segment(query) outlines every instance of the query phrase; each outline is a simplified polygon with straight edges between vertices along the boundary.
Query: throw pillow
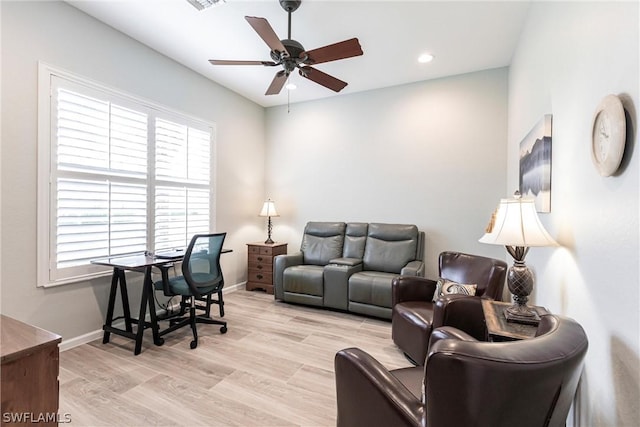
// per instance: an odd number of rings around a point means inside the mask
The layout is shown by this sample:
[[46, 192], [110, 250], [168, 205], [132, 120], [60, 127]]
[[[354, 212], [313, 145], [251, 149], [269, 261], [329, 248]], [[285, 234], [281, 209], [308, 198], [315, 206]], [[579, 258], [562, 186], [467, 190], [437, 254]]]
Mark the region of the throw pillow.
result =
[[463, 284], [452, 281], [445, 279], [440, 278], [437, 283], [435, 291], [433, 301], [437, 300], [441, 296], [451, 294], [461, 294], [471, 296], [475, 296], [477, 289], [477, 284]]

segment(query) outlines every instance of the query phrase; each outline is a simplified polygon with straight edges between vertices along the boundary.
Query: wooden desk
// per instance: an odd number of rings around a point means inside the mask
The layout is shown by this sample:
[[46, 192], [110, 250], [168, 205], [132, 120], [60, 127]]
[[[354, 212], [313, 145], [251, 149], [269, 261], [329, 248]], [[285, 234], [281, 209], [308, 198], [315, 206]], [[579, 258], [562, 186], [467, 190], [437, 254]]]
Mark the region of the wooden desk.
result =
[[[33, 422], [42, 421], [38, 424], [50, 426], [58, 425], [59, 387], [58, 377], [59, 371], [59, 352], [58, 345], [61, 341], [61, 336], [24, 323], [1, 314], [0, 319], [1, 386], [1, 403], [2, 425], [29, 425]], [[7, 417], [19, 417], [8, 423], [5, 422]]]
[[[516, 323], [507, 321], [503, 313], [504, 309], [512, 305], [511, 303], [501, 302], [486, 299], [482, 299], [482, 306], [490, 341], [510, 341], [526, 339], [534, 337], [537, 330], [537, 326]], [[548, 314], [548, 311], [543, 307], [534, 306], [533, 308], [541, 315]]]
[[[90, 261], [94, 264], [113, 267], [113, 272], [106, 318], [104, 328], [103, 343], [108, 343], [112, 333], [135, 340], [134, 355], [138, 355], [141, 351], [144, 328], [152, 328], [154, 344], [161, 345], [165, 342], [160, 338], [153, 295], [154, 290], [151, 275], [152, 267], [164, 265], [173, 262], [179, 261], [183, 258], [183, 254], [177, 254], [172, 257], [165, 256], [161, 257], [145, 255], [122, 256], [99, 259]], [[131, 317], [125, 273], [126, 270], [142, 272], [144, 276], [143, 286], [138, 318], [136, 319]], [[113, 327], [113, 316], [118, 284], [120, 288], [125, 324], [125, 329]], [[149, 308], [150, 322], [145, 321], [147, 304]], [[138, 326], [134, 334], [132, 325], [134, 321]]]

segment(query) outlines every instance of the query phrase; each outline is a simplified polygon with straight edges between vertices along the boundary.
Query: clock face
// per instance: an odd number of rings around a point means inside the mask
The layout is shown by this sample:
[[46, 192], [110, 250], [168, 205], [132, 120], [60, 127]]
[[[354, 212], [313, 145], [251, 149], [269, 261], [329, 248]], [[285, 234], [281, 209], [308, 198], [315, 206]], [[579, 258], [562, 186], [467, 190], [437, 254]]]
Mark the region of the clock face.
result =
[[623, 107], [619, 98], [614, 95], [608, 95], [602, 101], [598, 107], [594, 116], [592, 131], [592, 157], [594, 164], [602, 176], [611, 176], [618, 168], [623, 157], [626, 134], [626, 121]]

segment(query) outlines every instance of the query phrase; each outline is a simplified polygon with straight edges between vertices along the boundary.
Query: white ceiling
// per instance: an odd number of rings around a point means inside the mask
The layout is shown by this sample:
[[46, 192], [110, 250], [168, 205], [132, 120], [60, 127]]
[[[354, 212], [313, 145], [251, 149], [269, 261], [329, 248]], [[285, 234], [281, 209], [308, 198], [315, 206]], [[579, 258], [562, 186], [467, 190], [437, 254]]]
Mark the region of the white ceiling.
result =
[[[318, 69], [349, 83], [339, 94], [346, 94], [509, 65], [529, 6], [529, 1], [429, 1], [303, 0], [299, 9], [292, 14], [292, 37], [309, 50], [354, 37], [358, 38], [365, 54], [361, 56], [318, 65]], [[207, 59], [270, 60], [269, 49], [243, 17], [248, 15], [266, 18], [281, 39], [287, 38], [287, 14], [276, 0], [227, 0], [226, 4], [199, 11], [185, 0], [66, 0], [70, 4], [191, 69], [265, 107], [286, 104], [288, 91], [284, 88], [278, 96], [263, 95], [279, 67], [247, 66], [211, 66]], [[291, 103], [336, 96], [334, 92], [301, 77], [297, 73], [292, 75], [298, 88], [289, 95]], [[436, 56], [430, 64], [417, 63], [418, 55], [427, 51]]]

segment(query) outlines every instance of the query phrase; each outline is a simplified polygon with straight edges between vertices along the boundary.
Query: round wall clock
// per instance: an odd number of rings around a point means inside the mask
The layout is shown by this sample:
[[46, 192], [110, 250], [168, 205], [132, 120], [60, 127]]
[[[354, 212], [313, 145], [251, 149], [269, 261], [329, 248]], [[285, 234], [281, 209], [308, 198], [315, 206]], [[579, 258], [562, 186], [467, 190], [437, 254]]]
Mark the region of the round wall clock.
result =
[[614, 95], [607, 95], [601, 102], [597, 108], [593, 119], [592, 136], [592, 158], [596, 168], [602, 176], [610, 176], [619, 168], [624, 152], [626, 136], [626, 122], [624, 110], [622, 103], [618, 96]]

